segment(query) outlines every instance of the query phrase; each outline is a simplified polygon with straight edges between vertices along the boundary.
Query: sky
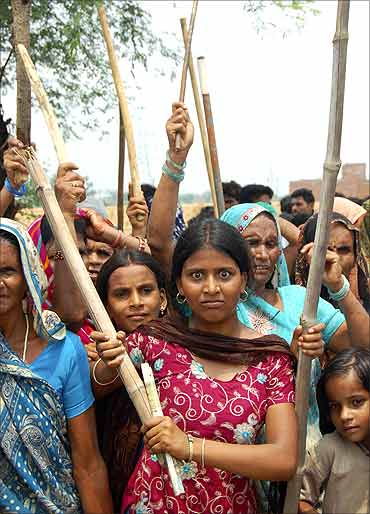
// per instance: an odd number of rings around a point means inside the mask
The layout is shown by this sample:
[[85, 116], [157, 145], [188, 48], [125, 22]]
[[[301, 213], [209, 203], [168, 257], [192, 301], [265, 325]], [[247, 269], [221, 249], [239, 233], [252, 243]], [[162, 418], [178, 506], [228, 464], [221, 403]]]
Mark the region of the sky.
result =
[[[314, 2], [320, 12], [319, 16], [308, 15], [303, 29], [297, 30], [292, 23], [284, 22], [291, 30], [285, 38], [280, 30], [271, 29], [258, 33], [253, 25], [251, 16], [242, 9], [243, 1], [199, 1], [192, 45], [193, 57], [205, 56], [222, 180], [227, 181], [233, 179], [244, 185], [248, 183], [263, 183], [271, 186], [279, 197], [288, 192], [289, 181], [304, 178], [320, 178], [326, 151], [332, 66], [332, 40], [335, 32], [336, 4], [334, 0]], [[171, 103], [178, 99], [181, 76], [181, 63], [174, 81], [151, 70], [160, 62], [152, 62], [149, 71], [137, 70], [134, 79], [128, 71], [128, 64], [121, 61], [121, 73], [125, 83], [131, 88], [139, 86], [130, 107], [134, 130], [141, 180], [155, 185], [159, 180], [168, 145], [165, 130], [165, 123], [171, 112]], [[342, 162], [369, 162], [369, 2], [365, 0], [352, 0], [350, 10], [348, 54], [341, 155]], [[82, 174], [90, 177], [97, 191], [116, 188], [118, 161], [118, 117], [107, 128], [109, 134], [100, 141], [100, 133], [84, 133], [81, 140], [68, 142], [68, 157], [79, 165]], [[186, 99], [195, 128], [195, 141], [189, 153], [185, 179], [181, 187], [181, 193], [208, 191], [209, 187], [190, 79], [187, 84]], [[190, 19], [191, 1], [151, 1], [142, 2], [152, 16], [154, 33], [176, 32], [180, 43], [182, 39], [179, 19], [182, 15]], [[37, 144], [40, 157], [52, 172], [56, 167], [55, 153], [41, 115], [35, 108], [32, 138]], [[7, 116], [15, 118], [13, 94], [2, 100]], [[265, 20], [281, 24], [281, 19], [268, 9]]]

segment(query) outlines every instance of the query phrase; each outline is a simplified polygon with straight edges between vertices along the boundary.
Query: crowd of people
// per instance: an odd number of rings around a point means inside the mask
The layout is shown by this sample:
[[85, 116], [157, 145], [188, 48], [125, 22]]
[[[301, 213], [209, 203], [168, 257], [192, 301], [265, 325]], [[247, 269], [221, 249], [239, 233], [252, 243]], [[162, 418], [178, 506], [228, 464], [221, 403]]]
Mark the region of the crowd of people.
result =
[[[183, 103], [174, 103], [166, 128], [169, 145], [157, 188], [144, 184], [142, 197], [130, 194], [127, 212], [132, 229], [130, 235], [116, 228], [109, 219], [104, 204], [86, 196], [85, 182], [74, 163], [61, 163], [54, 186], [57, 199], [91, 279], [116, 330], [116, 340], [96, 329], [45, 214], [27, 227], [5, 216], [0, 220], [0, 511], [13, 513], [158, 514], [249, 514], [282, 512], [286, 482], [296, 474], [299, 436], [295, 408], [295, 377], [300, 351], [312, 358], [305, 464], [297, 513], [358, 514], [369, 513], [370, 445], [370, 361], [369, 198], [360, 203], [339, 194], [335, 199], [316, 323], [305, 331], [301, 320], [317, 222], [313, 192], [301, 188], [281, 200], [280, 214], [272, 207], [273, 190], [267, 186], [252, 184], [242, 187], [234, 181], [223, 183], [225, 213], [217, 220], [210, 205], [186, 225], [179, 202], [179, 193], [194, 134], [188, 110]], [[142, 424], [118, 373], [126, 351], [139, 372], [144, 361], [152, 367], [163, 412]], [[0, 195], [0, 216], [25, 189], [17, 180], [28, 176], [21, 142], [9, 137], [3, 146], [3, 164], [7, 177]], [[176, 495], [161, 454], [172, 455], [185, 492]], [[176, 148], [176, 133], [181, 135], [181, 146]]]

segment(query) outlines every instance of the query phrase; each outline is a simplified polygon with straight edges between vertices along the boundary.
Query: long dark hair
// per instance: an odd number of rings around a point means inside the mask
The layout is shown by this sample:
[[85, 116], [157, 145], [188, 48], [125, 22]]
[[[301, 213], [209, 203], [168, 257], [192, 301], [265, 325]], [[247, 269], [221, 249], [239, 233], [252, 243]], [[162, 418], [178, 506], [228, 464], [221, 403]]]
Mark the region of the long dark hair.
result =
[[[359, 239], [349, 220], [346, 217], [339, 213], [333, 212], [335, 213], [331, 213], [330, 220], [331, 223], [338, 222], [347, 228], [351, 233], [353, 240], [354, 253], [356, 260], [355, 266], [357, 266], [358, 278], [358, 292], [364, 307], [369, 314], [370, 312], [370, 296], [367, 273], [364, 271], [363, 267], [358, 264], [359, 259], [359, 255], [361, 251]], [[318, 218], [318, 214], [313, 214], [306, 223], [303, 230], [303, 245], [307, 244], [314, 241]], [[336, 303], [330, 299], [327, 288], [323, 286], [321, 290], [320, 296], [337, 307]], [[365, 270], [367, 265], [364, 262]]]
[[323, 434], [331, 433], [335, 431], [335, 427], [331, 419], [329, 404], [326, 392], [326, 385], [329, 379], [335, 376], [343, 376], [348, 374], [353, 370], [365, 389], [370, 393], [370, 350], [364, 349], [349, 348], [339, 353], [331, 360], [323, 371], [318, 382], [317, 389], [317, 399], [320, 415], [320, 429]]
[[176, 296], [178, 293], [176, 282], [181, 276], [184, 265], [188, 258], [196, 252], [204, 248], [212, 248], [232, 258], [238, 266], [241, 273], [248, 273], [250, 269], [250, 259], [245, 241], [236, 229], [230, 225], [222, 221], [210, 218], [201, 220], [190, 225], [183, 233], [178, 240], [174, 252], [172, 262], [171, 278], [169, 288], [172, 304], [179, 313], [183, 315], [184, 313], [181, 307], [176, 300]]
[[165, 276], [158, 263], [151, 255], [146, 253], [124, 249], [115, 252], [109, 260], [105, 262], [101, 269], [97, 278], [96, 288], [103, 303], [106, 304], [108, 295], [108, 282], [111, 275], [115, 270], [121, 267], [126, 267], [132, 264], [145, 266], [155, 275], [159, 290], [165, 290]]

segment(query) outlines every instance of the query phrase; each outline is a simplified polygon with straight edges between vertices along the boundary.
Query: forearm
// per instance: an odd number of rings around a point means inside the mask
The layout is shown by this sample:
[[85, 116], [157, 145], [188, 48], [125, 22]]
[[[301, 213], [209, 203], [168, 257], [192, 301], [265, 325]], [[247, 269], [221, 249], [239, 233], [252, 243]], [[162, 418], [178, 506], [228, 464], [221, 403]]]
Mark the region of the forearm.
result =
[[351, 291], [350, 291], [343, 300], [338, 303], [340, 309], [343, 313], [346, 319], [349, 336], [353, 346], [365, 348], [369, 349], [370, 341], [370, 318], [363, 306]]
[[109, 485], [107, 472], [105, 464], [102, 458], [98, 456], [95, 461], [91, 463], [88, 469], [82, 468], [77, 465], [73, 465], [73, 473], [77, 488], [79, 493], [84, 514], [113, 514], [113, 505]]
[[179, 191], [179, 184], [166, 175], [162, 175], [158, 187], [154, 196], [149, 220], [148, 231], [148, 242], [154, 257], [168, 270], [172, 256], [173, 250], [173, 243], [172, 236], [175, 224]]
[[98, 361], [90, 362], [90, 367], [92, 387], [93, 393], [96, 399], [100, 399], [106, 396], [112, 392], [118, 389], [124, 387], [116, 368], [109, 368], [101, 359]]
[[[146, 239], [142, 236], [124, 235], [121, 239], [121, 240], [117, 248], [122, 248], [120, 249], [126, 248], [130, 250], [140, 251], [140, 247], [141, 243], [138, 237], [141, 239]], [[150, 255], [151, 251], [150, 248], [147, 242], [145, 240], [145, 253], [149, 253]]]
[[[53, 297], [53, 309], [57, 312], [59, 316], [73, 331], [77, 331], [82, 325], [87, 316], [87, 308], [79, 289], [67, 265], [65, 260], [56, 260], [54, 268], [54, 279], [55, 285]], [[65, 214], [65, 218], [69, 229], [76, 240], [74, 221], [70, 215]], [[56, 250], [59, 248], [56, 244]]]
[[293, 224], [287, 220], [279, 217], [278, 220], [279, 225], [281, 233], [282, 236], [289, 242], [289, 246], [297, 246], [299, 238], [299, 229]]
[[[206, 467], [218, 468], [233, 473], [242, 475], [251, 479], [262, 480], [284, 481], [290, 479], [294, 473], [296, 468], [296, 462], [295, 451], [290, 452], [286, 447], [281, 447], [275, 444], [244, 445], [223, 443], [210, 440], [206, 440], [205, 445], [204, 459]], [[193, 458], [197, 463], [201, 463], [202, 439], [194, 438], [194, 453]]]
[[4, 216], [3, 215], [11, 203], [13, 199], [13, 195], [6, 190], [5, 185], [0, 191], [0, 216]]

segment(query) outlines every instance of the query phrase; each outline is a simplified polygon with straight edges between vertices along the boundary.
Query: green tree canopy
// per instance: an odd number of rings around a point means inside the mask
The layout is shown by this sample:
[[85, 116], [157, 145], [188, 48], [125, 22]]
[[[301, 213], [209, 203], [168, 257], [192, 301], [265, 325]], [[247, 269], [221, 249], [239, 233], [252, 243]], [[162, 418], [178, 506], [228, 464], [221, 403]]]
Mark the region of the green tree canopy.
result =
[[[36, 66], [58, 118], [66, 134], [76, 135], [76, 128], [94, 128], [101, 127], [107, 119], [106, 114], [117, 102], [106, 52], [96, 8], [102, 0], [32, 0], [30, 54]], [[117, 53], [131, 64], [126, 73], [133, 73], [135, 64], [139, 63], [147, 67], [150, 57], [156, 54], [172, 59], [174, 63], [178, 62], [180, 54], [178, 42], [172, 37], [172, 44], [167, 46], [164, 38], [171, 38], [170, 34], [159, 36], [154, 34], [151, 25], [151, 16], [143, 7], [144, 3], [133, 0], [109, 0], [106, 4], [107, 15], [114, 40], [117, 44]], [[10, 0], [0, 0], [0, 50], [2, 57], [2, 66], [8, 61], [0, 85], [4, 91], [10, 86], [14, 87], [15, 75], [15, 58], [12, 43], [12, 15]], [[78, 111], [82, 116], [76, 120], [71, 117]]]

